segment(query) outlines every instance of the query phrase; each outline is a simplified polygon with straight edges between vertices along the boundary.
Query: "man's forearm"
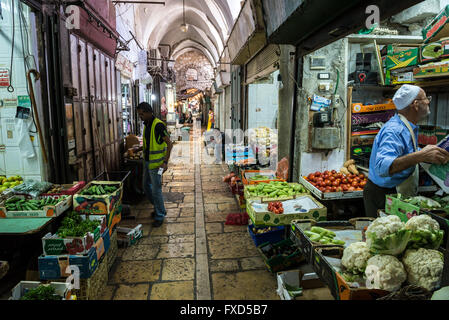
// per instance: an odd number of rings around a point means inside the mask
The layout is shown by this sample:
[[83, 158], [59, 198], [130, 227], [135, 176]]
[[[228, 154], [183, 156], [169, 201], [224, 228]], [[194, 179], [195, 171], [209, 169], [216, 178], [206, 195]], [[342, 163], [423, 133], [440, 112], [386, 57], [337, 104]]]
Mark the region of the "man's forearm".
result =
[[389, 174], [392, 175], [396, 173], [401, 172], [412, 167], [417, 165], [418, 164], [423, 161], [421, 158], [421, 153], [419, 152], [415, 152], [405, 156], [397, 158], [392, 164], [390, 167]]
[[173, 144], [169, 144], [167, 147], [167, 151], [164, 162], [168, 163], [168, 162], [170, 158], [171, 153], [173, 146]]

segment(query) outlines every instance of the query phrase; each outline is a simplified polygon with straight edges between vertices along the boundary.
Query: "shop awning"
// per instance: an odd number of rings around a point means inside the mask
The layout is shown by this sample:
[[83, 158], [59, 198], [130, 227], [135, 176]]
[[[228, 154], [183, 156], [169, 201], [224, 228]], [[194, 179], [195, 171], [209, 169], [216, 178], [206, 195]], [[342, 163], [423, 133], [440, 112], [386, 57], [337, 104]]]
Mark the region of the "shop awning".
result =
[[388, 18], [418, 3], [422, 2], [422, 0], [403, 0], [399, 1], [383, 0], [347, 0], [343, 1], [327, 0], [278, 0], [274, 1], [270, 0], [262, 0], [266, 17], [268, 42], [276, 44], [287, 44], [299, 46], [307, 53], [318, 49], [359, 30], [365, 27], [365, 23], [368, 17], [366, 13], [366, 8], [371, 5], [375, 5], [379, 7], [381, 20]]
[[182, 93], [177, 94], [177, 101], [184, 100], [195, 97], [197, 95], [201, 93], [202, 93], [202, 91], [198, 89], [193, 89], [195, 90], [189, 90], [188, 92]]

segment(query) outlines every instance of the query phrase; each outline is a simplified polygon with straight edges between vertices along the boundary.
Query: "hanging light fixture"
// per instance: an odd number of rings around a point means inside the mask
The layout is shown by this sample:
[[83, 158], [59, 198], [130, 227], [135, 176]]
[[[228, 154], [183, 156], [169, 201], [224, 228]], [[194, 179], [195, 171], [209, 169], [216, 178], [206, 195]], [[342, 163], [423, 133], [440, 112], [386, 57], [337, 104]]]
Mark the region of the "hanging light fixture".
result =
[[181, 24], [181, 31], [185, 33], [188, 31], [188, 25], [186, 24], [185, 15], [185, 0], [183, 0], [183, 24]]

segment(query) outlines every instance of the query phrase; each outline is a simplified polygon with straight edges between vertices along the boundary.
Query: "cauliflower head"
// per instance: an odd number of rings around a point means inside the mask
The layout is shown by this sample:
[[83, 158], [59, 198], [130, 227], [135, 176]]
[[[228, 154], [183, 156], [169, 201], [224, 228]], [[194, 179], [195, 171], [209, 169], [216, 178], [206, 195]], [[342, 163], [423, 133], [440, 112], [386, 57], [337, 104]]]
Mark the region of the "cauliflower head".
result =
[[352, 243], [347, 247], [344, 250], [342, 258], [342, 265], [350, 272], [355, 274], [360, 273], [364, 273], [366, 268], [367, 262], [372, 256], [369, 248], [365, 242], [356, 242]]
[[387, 291], [395, 291], [401, 288], [403, 282], [407, 279], [407, 275], [403, 265], [396, 257], [388, 255], [377, 255], [370, 258], [367, 262], [367, 266], [365, 270], [365, 274], [367, 281], [367, 288], [386, 290]]
[[410, 249], [406, 251], [402, 260], [403, 263], [408, 275], [407, 279], [409, 283], [426, 289], [430, 291], [434, 290], [439, 284], [441, 280], [444, 266], [444, 262], [442, 254], [436, 250], [420, 248], [416, 250]]
[[407, 247], [410, 249], [420, 249], [418, 248], [436, 249], [440, 246], [443, 239], [444, 233], [440, 228], [438, 222], [429, 216], [427, 215], [419, 215], [413, 217], [406, 223], [405, 228], [412, 231], [411, 237]]
[[411, 235], [411, 231], [405, 228], [405, 223], [402, 222], [398, 216], [390, 215], [389, 216], [377, 218], [368, 227], [366, 233], [366, 242], [372, 253], [376, 254], [397, 255], [401, 253], [405, 250]]

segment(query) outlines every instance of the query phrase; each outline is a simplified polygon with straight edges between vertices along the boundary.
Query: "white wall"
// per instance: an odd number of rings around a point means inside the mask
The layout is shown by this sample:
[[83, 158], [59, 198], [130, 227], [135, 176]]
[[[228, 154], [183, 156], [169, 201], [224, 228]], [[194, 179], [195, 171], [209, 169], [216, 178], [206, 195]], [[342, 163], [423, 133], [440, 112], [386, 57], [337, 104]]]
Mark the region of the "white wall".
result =
[[[33, 158], [26, 158], [22, 157], [18, 144], [18, 136], [15, 124], [16, 106], [0, 108], [0, 145], [5, 145], [5, 152], [0, 151], [0, 174], [9, 176], [20, 175], [25, 179], [46, 180], [47, 176], [43, 163], [41, 150], [37, 133], [30, 133], [34, 140], [33, 145], [36, 156]], [[24, 64], [19, 9], [19, 2], [15, 0], [15, 34], [14, 55], [11, 80], [15, 92], [9, 93], [6, 88], [0, 87], [0, 100], [7, 99], [17, 99], [18, 96], [28, 96], [26, 81], [26, 73]], [[10, 69], [13, 24], [12, 21], [11, 1], [2, 2], [2, 10], [3, 20], [0, 19], [0, 67]], [[24, 42], [29, 54], [34, 56], [37, 62], [37, 52], [35, 32], [34, 15], [30, 18], [30, 13], [29, 9], [26, 5], [22, 4], [27, 27], [23, 26], [22, 31], [24, 35]], [[34, 86], [37, 107], [42, 119], [42, 108], [40, 86], [39, 80]], [[31, 57], [28, 60], [30, 64], [30, 68], [38, 68]], [[36, 131], [34, 124], [31, 130]]]

